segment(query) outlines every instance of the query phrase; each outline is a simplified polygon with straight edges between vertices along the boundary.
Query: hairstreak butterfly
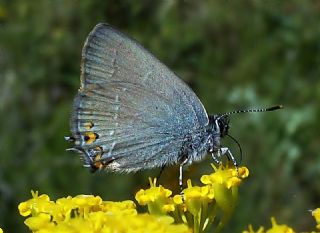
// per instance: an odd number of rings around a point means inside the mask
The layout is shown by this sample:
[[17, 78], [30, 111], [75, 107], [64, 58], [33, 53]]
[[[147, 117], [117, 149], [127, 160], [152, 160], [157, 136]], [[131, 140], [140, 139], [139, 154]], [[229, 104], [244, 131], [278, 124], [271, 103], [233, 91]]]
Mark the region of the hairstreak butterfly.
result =
[[138, 170], [165, 166], [175, 164], [180, 164], [180, 186], [182, 182], [182, 167], [203, 159], [208, 153], [212, 154], [214, 160], [219, 162], [223, 154], [227, 155], [233, 162], [236, 167], [237, 163], [229, 149], [220, 145], [221, 138], [228, 135], [229, 123], [229, 115], [235, 113], [250, 112], [271, 111], [282, 108], [282, 105], [264, 109], [243, 110], [222, 114], [208, 115], [204, 107], [196, 95], [186, 84], [149, 52], [136, 41], [107, 24], [98, 24], [91, 32], [86, 40], [82, 53], [81, 70], [81, 86], [74, 100], [71, 121], [72, 136], [65, 138], [75, 144], [72, 149], [80, 152], [85, 166], [94, 171], [104, 169], [111, 171], [126, 172], [133, 172]]

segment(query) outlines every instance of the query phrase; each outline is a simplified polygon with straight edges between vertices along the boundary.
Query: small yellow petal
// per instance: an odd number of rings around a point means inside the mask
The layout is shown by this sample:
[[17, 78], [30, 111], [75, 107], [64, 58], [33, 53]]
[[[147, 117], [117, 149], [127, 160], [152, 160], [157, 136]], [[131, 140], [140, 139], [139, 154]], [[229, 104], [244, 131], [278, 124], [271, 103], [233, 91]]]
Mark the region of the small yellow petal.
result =
[[51, 216], [49, 214], [41, 213], [38, 216], [34, 217], [30, 217], [25, 220], [25, 224], [33, 231], [36, 231], [42, 228], [50, 227], [49, 226], [53, 224], [50, 222]]
[[168, 212], [172, 212], [176, 209], [175, 208], [174, 204], [165, 204], [164, 206], [163, 204], [162, 210], [167, 213]]
[[239, 173], [238, 176], [243, 179], [244, 178], [248, 177], [249, 176], [249, 172], [248, 168], [244, 167], [240, 167], [239, 169]]
[[21, 215], [25, 217], [30, 215], [31, 214], [31, 210], [29, 205], [28, 202], [23, 202], [18, 205], [18, 209], [20, 214]]
[[202, 183], [205, 184], [210, 184], [211, 182], [210, 175], [202, 175], [201, 180]]
[[183, 202], [182, 196], [180, 195], [175, 195], [173, 198], [173, 202], [178, 205], [182, 204]]

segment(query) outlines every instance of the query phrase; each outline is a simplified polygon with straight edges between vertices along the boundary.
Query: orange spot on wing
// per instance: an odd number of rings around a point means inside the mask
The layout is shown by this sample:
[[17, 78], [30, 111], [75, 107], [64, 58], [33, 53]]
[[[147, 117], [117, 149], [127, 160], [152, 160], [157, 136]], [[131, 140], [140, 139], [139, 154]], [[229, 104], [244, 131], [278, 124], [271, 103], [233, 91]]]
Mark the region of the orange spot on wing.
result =
[[87, 144], [91, 144], [98, 138], [98, 134], [97, 134], [93, 132], [86, 132], [84, 137], [84, 141], [85, 140]]
[[93, 166], [97, 169], [101, 169], [105, 167], [105, 163], [104, 165], [103, 161], [100, 160], [102, 156], [102, 154], [97, 154], [94, 158], [94, 162]]

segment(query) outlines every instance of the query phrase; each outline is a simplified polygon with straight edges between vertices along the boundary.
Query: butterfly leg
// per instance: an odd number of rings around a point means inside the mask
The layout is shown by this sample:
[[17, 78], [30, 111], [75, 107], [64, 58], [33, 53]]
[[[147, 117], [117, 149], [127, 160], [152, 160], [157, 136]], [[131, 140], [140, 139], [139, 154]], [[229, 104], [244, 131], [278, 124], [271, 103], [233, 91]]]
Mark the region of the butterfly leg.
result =
[[214, 153], [216, 152], [211, 152], [212, 157], [214, 161], [218, 164], [221, 164], [221, 159], [220, 158], [221, 156], [219, 150], [218, 152]]
[[188, 163], [189, 158], [187, 158], [180, 164], [179, 175], [179, 184], [181, 192], [182, 192], [183, 188], [183, 166]]
[[237, 171], [238, 171], [238, 164], [235, 158], [232, 154], [229, 148], [225, 147], [221, 147], [223, 148], [220, 148], [220, 151], [221, 155], [226, 155], [228, 159], [232, 161], [233, 164]]
[[166, 166], [164, 164], [161, 168], [161, 169], [159, 173], [156, 178], [157, 180], [157, 182], [160, 178]]

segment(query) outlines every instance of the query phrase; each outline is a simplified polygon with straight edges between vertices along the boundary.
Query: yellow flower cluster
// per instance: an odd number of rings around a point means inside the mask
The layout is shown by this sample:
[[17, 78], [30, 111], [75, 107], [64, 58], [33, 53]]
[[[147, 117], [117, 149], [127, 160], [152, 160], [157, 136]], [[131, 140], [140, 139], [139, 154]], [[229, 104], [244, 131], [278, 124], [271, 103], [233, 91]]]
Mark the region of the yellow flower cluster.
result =
[[282, 225], [277, 224], [277, 223], [274, 217], [272, 217], [271, 220], [272, 227], [266, 231], [265, 232], [264, 227], [258, 227], [260, 228], [256, 231], [254, 231], [252, 225], [249, 225], [248, 230], [242, 232], [245, 233], [295, 233], [295, 231], [291, 228], [284, 224]]
[[[276, 221], [274, 217], [272, 217], [271, 220], [272, 227], [269, 229], [265, 231], [264, 228], [265, 227], [258, 227], [260, 228], [256, 231], [254, 231], [252, 225], [250, 225], [248, 226], [248, 230], [243, 231], [243, 233], [295, 233], [295, 231], [293, 229], [286, 225], [285, 224], [279, 225]], [[316, 229], [320, 229], [320, 208], [318, 208], [312, 211], [312, 215], [315, 219], [317, 223]], [[314, 231], [310, 232], [313, 233], [317, 233]], [[306, 231], [305, 233], [307, 233]]]
[[214, 222], [217, 226], [214, 232], [219, 232], [229, 219], [237, 202], [237, 188], [241, 181], [249, 175], [248, 169], [244, 167], [237, 168], [226, 166], [222, 166], [216, 167], [212, 165], [214, 170], [213, 174], [201, 176], [201, 182], [205, 185], [201, 186], [193, 186], [190, 179], [187, 182], [187, 186], [179, 195], [172, 195], [172, 191], [156, 184], [156, 180], [149, 179], [150, 183], [150, 188], [145, 190], [142, 189], [136, 193], [136, 199], [139, 204], [148, 207], [148, 213], [137, 213], [136, 206], [133, 201], [113, 202], [107, 201], [103, 201], [100, 197], [91, 195], [81, 195], [74, 197], [69, 197], [61, 198], [55, 201], [51, 201], [48, 195], [43, 194], [39, 196], [38, 192], [32, 192], [33, 198], [25, 202], [20, 203], [18, 207], [21, 215], [27, 217], [25, 223], [31, 231], [39, 233], [59, 232], [63, 233], [72, 232], [104, 232], [108, 233], [117, 232], [182, 232], [191, 232], [195, 233], [207, 231]]
[[158, 233], [169, 232], [188, 233], [191, 231], [183, 224], [174, 224], [174, 219], [168, 216], [156, 216], [148, 214], [138, 214], [134, 202], [129, 200], [128, 201], [118, 202], [103, 201], [100, 197], [91, 195], [81, 195], [74, 197], [68, 197], [59, 199], [54, 202], [45, 194], [39, 196], [37, 192], [32, 192], [33, 198], [25, 202], [20, 203], [18, 207], [19, 211], [22, 216], [29, 217], [24, 221], [31, 231], [39, 233], [45, 233], [56, 232], [60, 233], [77, 232], [95, 232], [99, 233], [126, 232], [160, 232]]
[[[68, 196], [52, 202], [47, 194], [38, 195], [38, 192], [32, 192], [33, 199], [20, 203], [18, 207], [21, 215], [28, 218], [24, 221], [32, 232], [39, 233], [49, 233], [53, 232], [64, 233], [75, 232], [98, 233], [129, 232], [127, 233], [148, 232], [162, 233], [166, 232], [189, 233], [208, 232], [211, 226], [215, 224], [214, 233], [219, 233], [228, 221], [236, 206], [238, 197], [238, 187], [244, 178], [248, 177], [249, 173], [247, 167], [234, 168], [227, 165], [216, 167], [212, 165], [214, 172], [208, 175], [203, 175], [200, 180], [204, 184], [201, 186], [193, 186], [191, 180], [187, 180], [187, 186], [179, 195], [172, 195], [172, 191], [156, 184], [156, 179], [149, 179], [150, 184], [150, 188], [145, 190], [143, 189], [137, 192], [135, 198], [140, 205], [148, 207], [148, 213], [138, 213], [134, 202], [130, 200], [120, 202], [104, 201], [98, 196], [88, 195], [79, 195], [75, 197]], [[262, 227], [255, 231], [251, 225], [242, 233], [294, 233], [293, 229], [286, 225], [279, 225], [273, 217], [271, 219], [272, 227], [266, 230]], [[317, 229], [320, 229], [320, 207], [311, 212], [317, 223]], [[4, 232], [0, 227], [0, 233]]]
[[[194, 233], [207, 231], [215, 220], [217, 224], [216, 232], [219, 232], [227, 222], [232, 214], [237, 201], [237, 187], [241, 182], [245, 178], [249, 175], [248, 169], [244, 167], [237, 168], [226, 166], [219, 166], [218, 168], [213, 165], [214, 173], [210, 175], [205, 175], [201, 177], [201, 181], [205, 186], [193, 186], [190, 179], [187, 183], [187, 188], [184, 189], [181, 194], [173, 196], [171, 191], [160, 186], [162, 185], [156, 186], [156, 180], [150, 180], [150, 188], [146, 190], [141, 189], [136, 195], [136, 199], [140, 205], [147, 205], [150, 214], [172, 216], [177, 223], [183, 223], [187, 225], [192, 229]], [[220, 219], [216, 218], [219, 213], [221, 217]]]
[[164, 188], [163, 186], [156, 186], [156, 180], [155, 178], [153, 182], [150, 178], [149, 180], [150, 184], [150, 188], [146, 190], [141, 189], [141, 190], [136, 193], [136, 199], [140, 205], [147, 205], [148, 203], [148, 209], [150, 214], [159, 215], [164, 214], [171, 211], [174, 211], [174, 207], [173, 202], [168, 197], [172, 195], [172, 191]]

